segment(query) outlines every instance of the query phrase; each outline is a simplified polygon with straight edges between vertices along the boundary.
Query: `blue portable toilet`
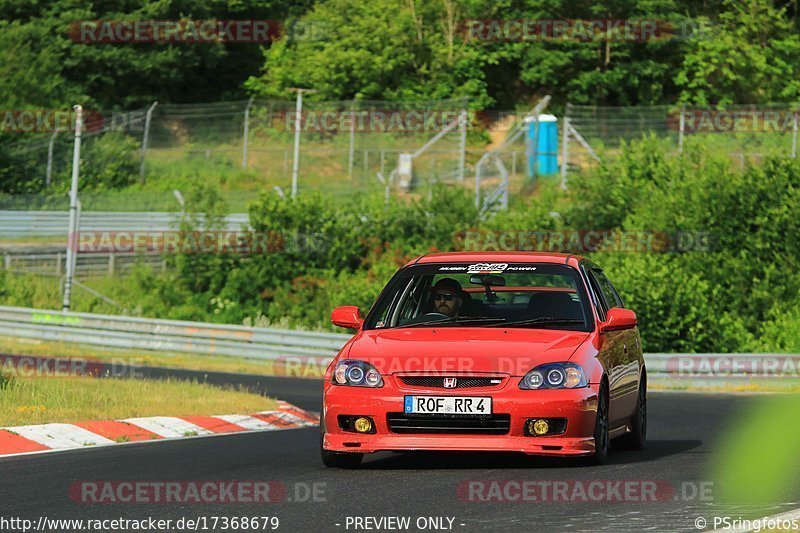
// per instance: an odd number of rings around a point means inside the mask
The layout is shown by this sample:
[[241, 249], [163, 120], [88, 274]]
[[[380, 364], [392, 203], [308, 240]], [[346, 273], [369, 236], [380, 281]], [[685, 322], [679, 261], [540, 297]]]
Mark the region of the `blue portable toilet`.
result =
[[[545, 176], [558, 173], [558, 131], [557, 118], [550, 114], [539, 114], [537, 123], [530, 117], [526, 119], [528, 123], [528, 136], [526, 144], [526, 150], [528, 161], [528, 175], [533, 179], [535, 167], [535, 174]], [[535, 161], [534, 160], [533, 141], [537, 142]], [[537, 125], [539, 130], [537, 136]]]

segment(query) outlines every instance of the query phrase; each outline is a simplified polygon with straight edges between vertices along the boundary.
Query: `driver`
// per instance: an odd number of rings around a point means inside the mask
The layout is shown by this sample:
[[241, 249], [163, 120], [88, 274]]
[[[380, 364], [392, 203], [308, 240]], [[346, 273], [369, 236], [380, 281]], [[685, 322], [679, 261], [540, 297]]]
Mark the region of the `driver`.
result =
[[451, 317], [457, 317], [464, 302], [463, 291], [460, 284], [455, 280], [451, 278], [442, 278], [434, 284], [431, 288], [433, 303], [433, 310]]

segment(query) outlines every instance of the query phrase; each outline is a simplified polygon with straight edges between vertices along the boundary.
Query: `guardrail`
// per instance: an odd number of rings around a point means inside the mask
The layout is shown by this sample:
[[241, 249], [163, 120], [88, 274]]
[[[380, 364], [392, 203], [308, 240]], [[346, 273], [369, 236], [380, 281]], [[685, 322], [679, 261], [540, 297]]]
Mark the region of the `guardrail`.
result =
[[202, 355], [235, 356], [254, 359], [275, 359], [282, 356], [334, 356], [351, 335], [345, 334], [300, 331], [181, 321], [69, 312], [0, 306], [0, 335], [53, 341], [74, 342], [101, 347], [191, 353]]
[[[100, 212], [86, 211], [81, 213], [80, 226], [81, 231], [106, 231], [110, 232], [133, 231], [166, 231], [177, 229], [181, 214], [177, 212]], [[69, 213], [65, 211], [24, 211], [0, 210], [0, 237], [67, 236]], [[227, 216], [225, 231], [235, 231], [249, 223], [248, 213], [234, 213]]]
[[[252, 359], [275, 359], [282, 356], [333, 357], [352, 335], [323, 332], [315, 332], [132, 317], [0, 306], [0, 335], [54, 341], [74, 342], [99, 347], [191, 353], [202, 355], [233, 356]], [[800, 354], [709, 354], [651, 353], [645, 355], [649, 376], [654, 378], [679, 377], [703, 378], [796, 377], [800, 374]]]

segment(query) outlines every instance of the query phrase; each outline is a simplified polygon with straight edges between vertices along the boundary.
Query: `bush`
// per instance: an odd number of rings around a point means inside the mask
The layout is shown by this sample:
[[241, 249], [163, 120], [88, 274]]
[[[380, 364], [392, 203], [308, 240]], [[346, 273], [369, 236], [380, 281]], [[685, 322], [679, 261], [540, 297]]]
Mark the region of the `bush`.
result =
[[[92, 139], [82, 145], [80, 175], [80, 186], [82, 191], [99, 191], [120, 189], [133, 183], [138, 177], [140, 158], [140, 142], [120, 132], [110, 132]], [[65, 174], [62, 178], [61, 183], [68, 188], [70, 183], [69, 174]]]

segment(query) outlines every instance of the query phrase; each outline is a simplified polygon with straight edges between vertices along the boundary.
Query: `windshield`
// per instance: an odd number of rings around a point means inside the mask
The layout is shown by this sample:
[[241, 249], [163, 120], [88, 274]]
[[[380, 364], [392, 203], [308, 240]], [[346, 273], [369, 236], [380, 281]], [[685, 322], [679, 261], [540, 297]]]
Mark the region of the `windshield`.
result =
[[430, 327], [504, 327], [564, 329], [590, 332], [594, 324], [586, 293], [577, 271], [565, 265], [522, 263], [449, 263], [410, 266], [396, 275], [381, 295], [366, 320], [364, 329]]

